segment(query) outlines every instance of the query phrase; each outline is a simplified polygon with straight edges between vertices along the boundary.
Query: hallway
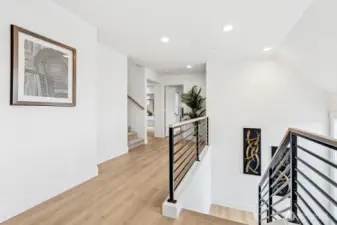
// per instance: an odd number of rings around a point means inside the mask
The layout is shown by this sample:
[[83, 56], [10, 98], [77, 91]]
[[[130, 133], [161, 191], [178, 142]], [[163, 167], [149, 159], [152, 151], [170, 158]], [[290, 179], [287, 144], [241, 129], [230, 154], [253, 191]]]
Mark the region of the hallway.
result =
[[155, 139], [151, 144], [138, 147], [127, 154], [104, 163], [99, 166], [99, 176], [52, 199], [4, 223], [8, 225], [56, 224], [68, 225], [129, 224], [163, 224], [163, 221], [169, 221], [161, 216], [161, 205], [167, 195], [167, 153], [167, 140], [163, 139]]
[[99, 176], [52, 199], [35, 207], [16, 217], [2, 224], [5, 225], [104, 225], [128, 224], [133, 225], [158, 225], [173, 224], [177, 225], [200, 224], [210, 224], [239, 225], [242, 223], [237, 223], [185, 210], [181, 214], [178, 221], [167, 219], [161, 215], [161, 206], [168, 193], [168, 140], [155, 138], [150, 140], [149, 145], [143, 145], [133, 150], [129, 153], [109, 161], [99, 166]]

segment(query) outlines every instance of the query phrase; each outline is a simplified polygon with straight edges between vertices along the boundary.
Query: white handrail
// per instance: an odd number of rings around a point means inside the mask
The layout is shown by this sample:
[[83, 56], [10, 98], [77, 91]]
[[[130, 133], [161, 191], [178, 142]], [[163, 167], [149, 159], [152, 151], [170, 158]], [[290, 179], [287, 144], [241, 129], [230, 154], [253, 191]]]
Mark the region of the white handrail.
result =
[[208, 118], [208, 116], [204, 116], [206, 117], [200, 117], [195, 119], [189, 120], [174, 124], [169, 125], [169, 128], [174, 128], [178, 127], [191, 123], [203, 120]]

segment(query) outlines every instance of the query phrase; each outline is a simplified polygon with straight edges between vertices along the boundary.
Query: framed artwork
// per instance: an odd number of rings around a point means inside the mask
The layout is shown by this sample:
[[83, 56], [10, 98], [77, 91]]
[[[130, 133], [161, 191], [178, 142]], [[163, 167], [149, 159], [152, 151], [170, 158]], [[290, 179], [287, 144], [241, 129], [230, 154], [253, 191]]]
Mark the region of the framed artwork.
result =
[[10, 105], [17, 105], [44, 106], [59, 106], [74, 107], [76, 104], [76, 50], [70, 47], [17, 26], [11, 24], [11, 92]]
[[244, 174], [254, 175], [259, 176], [261, 175], [261, 129], [253, 128], [244, 128], [243, 133], [243, 164]]
[[[274, 191], [278, 190], [280, 187], [290, 179], [290, 170], [286, 173], [282, 175], [282, 174], [286, 168], [289, 164], [290, 163], [290, 159], [287, 159], [284, 164], [280, 169], [277, 174], [276, 174], [274, 179], [276, 179], [280, 176], [282, 176], [278, 182], [274, 187]], [[276, 194], [276, 196], [280, 196], [283, 197], [289, 193], [290, 187], [290, 182], [289, 185], [285, 186], [281, 191]], [[278, 148], [277, 146], [271, 146], [272, 158], [275, 154]], [[284, 156], [291, 149], [287, 148], [287, 151], [285, 151]], [[277, 164], [276, 164], [275, 168], [279, 165]]]

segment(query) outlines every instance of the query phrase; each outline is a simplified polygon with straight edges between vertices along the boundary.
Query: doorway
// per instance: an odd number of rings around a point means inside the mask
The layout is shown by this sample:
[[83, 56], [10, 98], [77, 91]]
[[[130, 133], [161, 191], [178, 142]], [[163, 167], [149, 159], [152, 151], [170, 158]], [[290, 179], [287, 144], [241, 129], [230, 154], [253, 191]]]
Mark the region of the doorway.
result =
[[169, 135], [169, 125], [177, 123], [182, 121], [182, 119], [183, 115], [181, 105], [181, 96], [183, 92], [183, 85], [171, 85], [169, 86], [165, 86], [165, 109], [164, 107], [165, 115], [164, 121], [165, 127], [165, 136], [168, 137]]

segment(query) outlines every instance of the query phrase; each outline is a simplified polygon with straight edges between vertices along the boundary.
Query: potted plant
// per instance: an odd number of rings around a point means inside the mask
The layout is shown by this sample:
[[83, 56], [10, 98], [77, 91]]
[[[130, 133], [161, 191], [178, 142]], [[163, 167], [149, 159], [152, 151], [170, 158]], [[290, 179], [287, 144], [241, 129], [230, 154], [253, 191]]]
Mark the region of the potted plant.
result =
[[[186, 93], [182, 94], [181, 100], [184, 104], [190, 108], [190, 111], [186, 113], [183, 114], [185, 120], [189, 120], [198, 118], [204, 116], [206, 111], [204, 108], [204, 103], [206, 99], [207, 98], [202, 97], [201, 94], [202, 89], [197, 87], [198, 86], [193, 86], [191, 90]], [[192, 137], [187, 138], [189, 141], [189, 139], [193, 140], [197, 133], [198, 126], [198, 122], [193, 123], [195, 127], [194, 129], [194, 133]]]
[[207, 98], [202, 97], [201, 94], [202, 89], [197, 87], [198, 86], [193, 86], [190, 91], [186, 92], [188, 93], [183, 93], [181, 99], [184, 104], [190, 108], [190, 112], [184, 113], [183, 117], [187, 120], [198, 118], [204, 116], [206, 111], [204, 108], [204, 103], [206, 99]]

